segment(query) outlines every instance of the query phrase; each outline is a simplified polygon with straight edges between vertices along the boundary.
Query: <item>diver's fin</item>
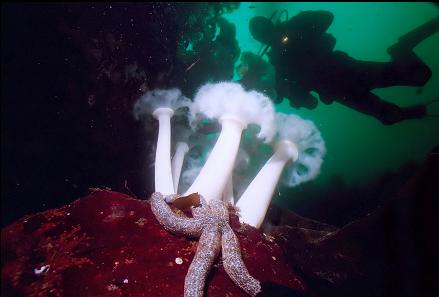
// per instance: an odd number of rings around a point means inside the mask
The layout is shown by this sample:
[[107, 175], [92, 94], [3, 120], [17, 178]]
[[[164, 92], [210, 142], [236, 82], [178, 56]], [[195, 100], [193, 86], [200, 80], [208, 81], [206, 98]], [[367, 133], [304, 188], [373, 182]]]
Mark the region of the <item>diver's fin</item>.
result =
[[403, 35], [398, 38], [398, 42], [388, 48], [388, 53], [392, 56], [398, 56], [404, 53], [410, 52], [421, 42], [438, 31], [439, 31], [439, 15], [431, 20], [421, 25], [407, 33]]
[[438, 31], [439, 31], [439, 15], [431, 20], [423, 24], [400, 37], [398, 38], [398, 42], [401, 42], [410, 45], [414, 47], [415, 46], [425, 39], [432, 35]]

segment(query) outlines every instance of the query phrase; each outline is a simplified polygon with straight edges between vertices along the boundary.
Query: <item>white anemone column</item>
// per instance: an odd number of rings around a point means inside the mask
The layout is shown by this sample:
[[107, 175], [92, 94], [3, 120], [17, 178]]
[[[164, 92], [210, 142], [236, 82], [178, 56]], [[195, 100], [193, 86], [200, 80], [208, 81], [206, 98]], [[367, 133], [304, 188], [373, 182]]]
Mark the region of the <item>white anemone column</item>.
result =
[[201, 195], [208, 201], [213, 199], [220, 200], [228, 179], [232, 172], [239, 147], [242, 132], [245, 128], [247, 124], [235, 116], [229, 115], [224, 115], [219, 120], [222, 127], [220, 135], [216, 143], [200, 173], [185, 194], [186, 195], [197, 192]]
[[181, 171], [185, 155], [189, 151], [189, 147], [187, 143], [183, 142], [178, 142], [176, 145], [176, 150], [174, 156], [172, 160], [172, 174], [175, 192], [178, 193], [178, 188]]
[[171, 118], [175, 112], [170, 108], [158, 108], [153, 112], [153, 116], [159, 121], [159, 129], [156, 152], [155, 167], [155, 191], [167, 195], [175, 193], [174, 188], [172, 177], [171, 162]]
[[260, 227], [264, 219], [272, 198], [276, 186], [279, 180], [281, 174], [286, 164], [289, 160], [296, 161], [298, 158], [298, 149], [293, 142], [286, 140], [282, 140], [277, 143], [273, 156], [269, 159], [250, 184], [237, 202], [236, 207], [240, 209], [240, 221], [248, 224], [257, 228]]
[[222, 200], [227, 203], [230, 204], [234, 205], [234, 201], [233, 184], [233, 180], [232, 175], [234, 174], [232, 174], [228, 177], [226, 185], [223, 191], [223, 193]]

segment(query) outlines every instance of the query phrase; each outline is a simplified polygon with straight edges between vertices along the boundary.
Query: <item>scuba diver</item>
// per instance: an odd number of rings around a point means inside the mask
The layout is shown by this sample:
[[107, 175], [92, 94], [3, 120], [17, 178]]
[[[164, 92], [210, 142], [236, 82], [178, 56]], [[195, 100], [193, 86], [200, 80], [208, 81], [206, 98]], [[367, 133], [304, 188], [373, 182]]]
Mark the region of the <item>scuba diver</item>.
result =
[[327, 105], [335, 101], [361, 112], [373, 116], [387, 126], [404, 120], [422, 118], [427, 115], [427, 104], [421, 104], [409, 107], [402, 107], [383, 100], [371, 92], [372, 89], [394, 86], [424, 86], [432, 75], [430, 68], [412, 51], [419, 43], [439, 30], [439, 16], [399, 38], [397, 43], [389, 47], [387, 51], [391, 57], [391, 62], [377, 62], [357, 60], [338, 50], [334, 51], [336, 41], [334, 37], [326, 31], [331, 24], [334, 17], [330, 11], [303, 11], [286, 21], [274, 23], [268, 18], [258, 16], [250, 20], [249, 28], [253, 38], [266, 45], [265, 53], [267, 49], [271, 47], [268, 53], [269, 60], [276, 70], [276, 83], [277, 97], [273, 100], [279, 104], [285, 96], [292, 107], [314, 109], [318, 103], [317, 98], [312, 95], [311, 91], [317, 92], [321, 101]]

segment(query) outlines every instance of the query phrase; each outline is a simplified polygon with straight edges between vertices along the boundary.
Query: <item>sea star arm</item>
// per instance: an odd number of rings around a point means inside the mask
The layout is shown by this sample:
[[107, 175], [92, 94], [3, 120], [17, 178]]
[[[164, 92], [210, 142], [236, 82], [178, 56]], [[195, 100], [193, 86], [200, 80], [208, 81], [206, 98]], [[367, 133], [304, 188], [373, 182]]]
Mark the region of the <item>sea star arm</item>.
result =
[[168, 231], [175, 234], [181, 234], [193, 237], [199, 237], [201, 233], [202, 229], [202, 220], [198, 218], [190, 218], [179, 216], [175, 214], [166, 202], [164, 196], [160, 193], [156, 192], [151, 195], [151, 209], [159, 223]]
[[194, 218], [200, 218], [208, 216], [209, 208], [207, 203], [203, 196], [199, 195], [200, 201], [200, 205], [196, 207], [192, 207], [192, 214]]
[[206, 226], [201, 235], [195, 256], [189, 268], [185, 279], [184, 292], [184, 297], [202, 297], [206, 278], [209, 271], [221, 248], [221, 235], [217, 226]]
[[227, 225], [223, 227], [222, 236], [222, 249], [223, 265], [227, 273], [232, 280], [237, 285], [245, 291], [252, 296], [256, 296], [261, 290], [260, 282], [251, 276], [246, 267], [243, 261], [241, 256], [241, 252], [239, 242], [231, 227]]

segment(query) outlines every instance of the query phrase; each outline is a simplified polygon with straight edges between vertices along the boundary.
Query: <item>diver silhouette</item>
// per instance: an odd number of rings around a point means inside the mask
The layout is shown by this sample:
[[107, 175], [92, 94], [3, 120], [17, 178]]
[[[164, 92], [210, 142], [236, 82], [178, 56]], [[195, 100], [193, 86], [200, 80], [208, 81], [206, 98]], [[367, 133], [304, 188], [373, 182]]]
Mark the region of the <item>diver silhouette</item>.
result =
[[268, 54], [270, 62], [276, 68], [276, 83], [277, 97], [273, 101], [278, 104], [285, 97], [289, 100], [292, 107], [314, 109], [319, 101], [309, 92], [314, 91], [318, 93], [321, 101], [327, 105], [335, 101], [365, 114], [373, 116], [387, 126], [408, 119], [423, 118], [426, 114], [426, 104], [420, 104], [409, 107], [401, 107], [397, 105], [383, 100], [371, 92], [372, 89], [394, 86], [424, 86], [432, 74], [430, 68], [412, 51], [419, 43], [439, 30], [439, 16], [399, 38], [396, 44], [389, 47], [387, 51], [391, 58], [391, 62], [378, 62], [357, 60], [342, 51], [334, 50], [336, 39], [326, 31], [333, 21], [334, 16], [331, 12], [318, 10], [319, 11], [303, 11], [285, 22], [272, 23], [271, 19], [258, 16], [250, 20], [249, 28], [253, 38], [270, 47]]

